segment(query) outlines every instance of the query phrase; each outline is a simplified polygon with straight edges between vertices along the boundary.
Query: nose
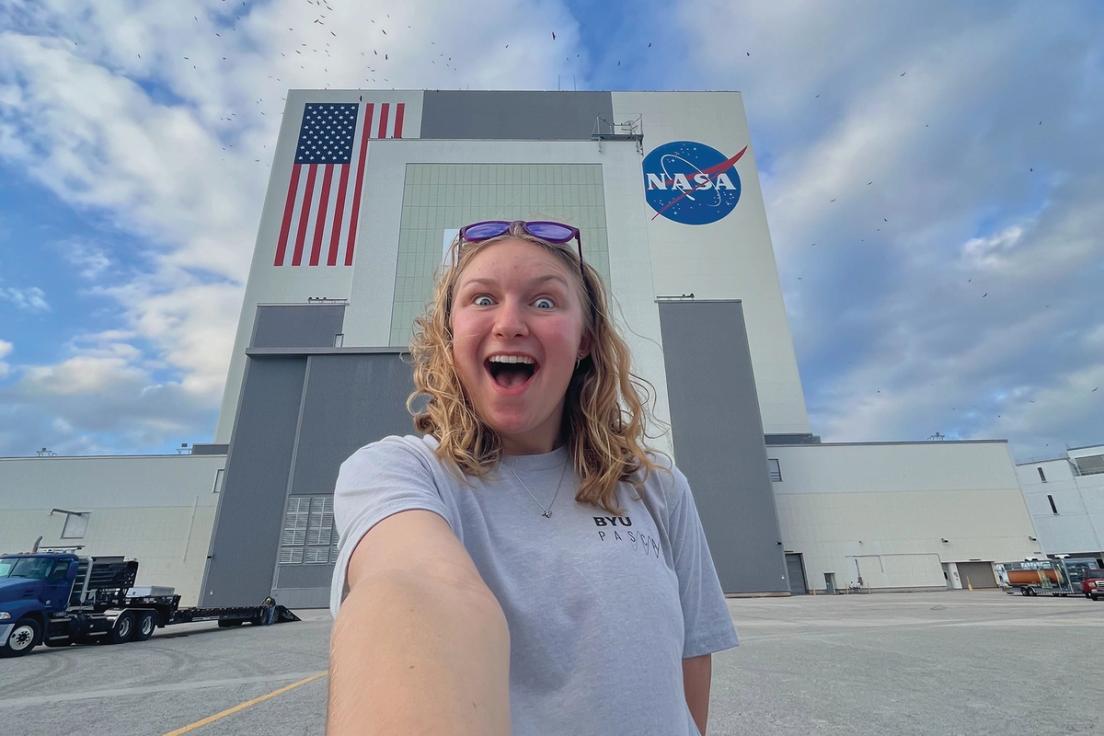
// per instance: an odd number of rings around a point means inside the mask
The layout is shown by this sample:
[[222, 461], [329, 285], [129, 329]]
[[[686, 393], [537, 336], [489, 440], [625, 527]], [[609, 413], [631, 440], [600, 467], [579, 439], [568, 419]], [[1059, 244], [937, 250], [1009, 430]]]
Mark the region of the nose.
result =
[[515, 300], [506, 299], [497, 311], [494, 324], [494, 333], [496, 337], [511, 338], [517, 336], [526, 336], [529, 332], [528, 327], [520, 306]]

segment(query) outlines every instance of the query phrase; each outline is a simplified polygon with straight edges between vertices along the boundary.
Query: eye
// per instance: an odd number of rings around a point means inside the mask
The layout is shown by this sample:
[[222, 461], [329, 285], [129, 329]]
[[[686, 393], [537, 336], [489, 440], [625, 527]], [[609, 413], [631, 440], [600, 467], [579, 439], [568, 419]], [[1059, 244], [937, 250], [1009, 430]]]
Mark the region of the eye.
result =
[[472, 304], [479, 306], [489, 306], [492, 301], [490, 297], [486, 295], [479, 295], [473, 299]]
[[[534, 303], [536, 305], [541, 309], [551, 309], [555, 308], [555, 303], [550, 299], [546, 297], [542, 297], [537, 299]], [[543, 304], [541, 303], [548, 305], [543, 307], [539, 305]]]

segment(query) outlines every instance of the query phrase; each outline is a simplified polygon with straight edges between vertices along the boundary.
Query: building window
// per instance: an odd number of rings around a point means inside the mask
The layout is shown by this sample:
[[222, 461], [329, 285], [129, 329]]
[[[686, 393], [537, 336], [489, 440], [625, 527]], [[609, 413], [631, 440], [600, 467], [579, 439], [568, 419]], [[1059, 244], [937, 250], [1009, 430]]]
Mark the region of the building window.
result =
[[226, 470], [222, 468], [217, 469], [212, 488], [212, 493], [220, 493], [222, 489], [225, 471]]
[[1074, 458], [1074, 463], [1077, 469], [1077, 473], [1082, 476], [1098, 474], [1104, 473], [1104, 455], [1093, 455]]
[[67, 513], [61, 536], [62, 539], [79, 539], [84, 538], [90, 513], [84, 512], [82, 513]]
[[773, 482], [780, 482], [782, 479], [780, 468], [780, 463], [778, 459], [768, 458], [770, 480]]
[[1037, 468], [1041, 482], [1046, 483], [1047, 481], [1043, 469], [1040, 467]]
[[1053, 496], [1049, 494], [1047, 496], [1053, 514], [1058, 514]]
[[278, 564], [322, 564], [336, 561], [337, 553], [336, 535], [333, 531], [333, 495], [289, 496], [285, 519], [281, 534]]

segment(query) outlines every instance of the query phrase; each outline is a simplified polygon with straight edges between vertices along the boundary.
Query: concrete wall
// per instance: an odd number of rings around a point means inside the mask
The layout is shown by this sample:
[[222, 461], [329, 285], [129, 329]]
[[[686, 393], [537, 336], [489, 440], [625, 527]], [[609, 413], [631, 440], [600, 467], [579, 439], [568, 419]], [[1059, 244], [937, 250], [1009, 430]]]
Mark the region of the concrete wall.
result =
[[[42, 535], [41, 547], [82, 545], [79, 555], [120, 555], [140, 561], [137, 585], [170, 585], [182, 596], [181, 605], [196, 605], [218, 498], [216, 483], [218, 472], [225, 467], [225, 455], [179, 455], [171, 456], [0, 458], [0, 552], [30, 551], [37, 537]], [[67, 514], [59, 512], [49, 513], [53, 508], [89, 513], [86, 530], [80, 539], [61, 539]]]
[[1041, 554], [1021, 492], [1006, 441], [840, 444], [767, 446], [767, 457], [779, 459], [782, 481], [772, 482], [785, 549], [803, 554], [808, 578], [817, 589], [825, 589], [824, 572], [835, 572], [838, 587], [844, 588], [861, 574], [867, 588], [946, 587], [942, 563], [964, 561], [1004, 562]]
[[421, 137], [427, 139], [512, 139], [537, 140], [589, 139], [595, 131], [598, 116], [608, 121], [612, 116], [611, 93], [598, 91], [570, 92], [528, 91], [426, 91], [423, 96]]
[[[351, 305], [344, 346], [384, 346], [389, 344], [406, 165], [410, 163], [602, 164], [611, 278], [616, 314], [631, 345], [639, 373], [658, 387], [665, 386], [655, 296], [693, 292], [698, 299], [742, 299], [765, 433], [802, 434], [810, 431], [752, 148], [737, 165], [742, 188], [740, 203], [726, 218], [709, 225], [681, 225], [655, 215], [645, 200], [641, 161], [643, 152], [672, 140], [696, 140], [731, 155], [750, 142], [741, 95], [734, 92], [594, 93], [448, 92], [357, 90], [292, 90], [288, 96], [228, 376], [215, 442], [228, 442], [257, 305], [265, 303], [303, 303], [311, 296], [349, 299]], [[403, 139], [372, 140], [368, 149], [356, 260], [353, 267], [273, 267], [272, 253], [279, 231], [303, 106], [308, 102], [359, 102], [406, 104]], [[589, 119], [609, 114], [616, 123], [643, 114], [643, 149], [634, 141], [586, 141]], [[493, 105], [516, 111], [522, 124], [487, 121], [482, 141], [473, 121], [456, 121], [456, 110]], [[525, 117], [545, 104], [563, 108], [535, 125]], [[663, 388], [656, 404], [659, 418], [669, 420]], [[455, 135], [455, 139], [419, 139], [424, 123], [433, 136]], [[528, 140], [499, 139], [524, 134]]]
[[411, 372], [398, 350], [251, 350], [242, 391], [242, 399], [233, 437], [202, 598], [203, 605], [234, 605], [260, 601], [271, 592], [281, 604], [291, 607], [326, 607], [333, 570], [333, 562], [277, 564], [288, 496], [331, 496], [341, 462], [359, 447], [390, 434], [411, 434], [412, 421], [403, 404], [413, 388]]
[[[384, 238], [393, 243], [398, 230], [382, 230], [366, 215], [363, 205], [369, 203], [380, 188], [402, 189], [401, 179], [393, 183], [372, 181], [371, 163], [378, 146], [389, 145], [392, 141], [377, 139], [375, 130], [367, 150], [368, 167], [358, 222], [357, 255], [353, 266], [317, 267], [275, 267], [273, 257], [279, 234], [304, 106], [308, 103], [337, 102], [343, 103], [354, 102], [395, 105], [401, 103], [406, 106], [402, 138], [413, 139], [419, 137], [423, 91], [359, 90], [289, 90], [275, 147], [270, 174], [237, 330], [214, 441], [220, 443], [229, 443], [246, 363], [245, 351], [251, 341], [258, 304], [289, 303], [305, 303], [309, 297], [348, 298], [354, 268], [358, 263], [367, 262], [369, 268], [377, 268], [373, 252], [378, 239]], [[352, 199], [354, 188], [350, 185], [348, 197]]]
[[[1042, 549], [1047, 554], [1067, 554], [1098, 553], [1104, 550], [1104, 474], [1076, 476], [1067, 457], [1016, 466], [1017, 476]], [[1049, 496], [1053, 498], [1054, 504], [1052, 509]], [[1039, 469], [1043, 470], [1043, 478], [1039, 474]]]
[[748, 145], [748, 150], [735, 166], [741, 183], [741, 197], [733, 212], [716, 222], [703, 225], [684, 225], [659, 216], [646, 204], [641, 166], [637, 165], [633, 179], [622, 181], [607, 175], [607, 185], [618, 190], [634, 214], [623, 222], [638, 224], [637, 243], [648, 245], [656, 295], [694, 294], [697, 299], [738, 299], [742, 302], [765, 432], [771, 434], [808, 433], [810, 429], [797, 363], [770, 236], [756, 160], [740, 92], [614, 92], [613, 96], [614, 118], [619, 123], [642, 115], [643, 149], [645, 153], [667, 142], [688, 140], [706, 144], [731, 157]]
[[[690, 483], [723, 590], [727, 593], [781, 593], [789, 590], [788, 575], [780, 537], [778, 519], [768, 473], [761, 420], [740, 302], [734, 301], [672, 301], [660, 303], [676, 463]], [[724, 380], [717, 381], [720, 369]], [[713, 339], [700, 339], [706, 333]]]

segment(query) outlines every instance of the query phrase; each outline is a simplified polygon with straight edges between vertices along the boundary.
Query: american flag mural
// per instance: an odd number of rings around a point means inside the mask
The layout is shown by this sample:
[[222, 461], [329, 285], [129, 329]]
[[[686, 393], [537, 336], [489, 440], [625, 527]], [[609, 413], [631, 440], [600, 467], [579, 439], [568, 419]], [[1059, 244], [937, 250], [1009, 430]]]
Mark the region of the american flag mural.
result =
[[274, 258], [274, 266], [351, 266], [353, 261], [369, 140], [375, 138], [401, 138], [406, 103], [309, 103], [305, 105]]

